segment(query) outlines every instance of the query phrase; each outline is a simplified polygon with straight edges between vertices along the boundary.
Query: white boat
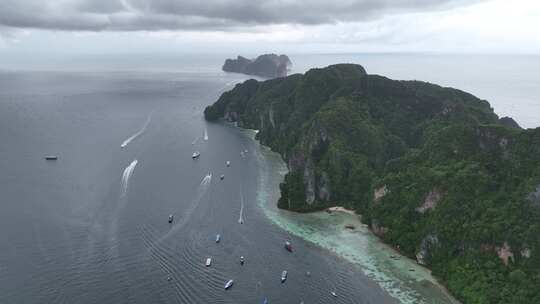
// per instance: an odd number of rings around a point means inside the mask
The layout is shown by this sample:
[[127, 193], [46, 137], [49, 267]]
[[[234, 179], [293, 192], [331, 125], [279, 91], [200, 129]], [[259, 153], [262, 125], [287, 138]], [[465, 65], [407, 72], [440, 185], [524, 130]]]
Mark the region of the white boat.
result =
[[171, 214], [170, 216], [169, 214], [168, 222], [171, 223], [173, 222], [174, 218], [175, 217]]
[[195, 159], [199, 158], [200, 154], [200, 152], [196, 151], [194, 153], [193, 151], [192, 158]]
[[234, 283], [234, 280], [230, 280], [228, 281], [227, 281], [224, 287], [225, 289], [229, 289]]
[[240, 259], [240, 264], [243, 265], [245, 261], [243, 256], [241, 256]]
[[216, 243], [219, 243], [221, 238], [220, 234], [217, 234], [216, 237], [216, 241], [215, 239]]
[[220, 177], [221, 180], [223, 180], [225, 176], [225, 175], [222, 174]]
[[283, 283], [285, 282], [287, 278], [287, 274], [288, 274], [286, 270], [285, 270], [282, 272], [281, 281]]
[[211, 265], [212, 260], [210, 257], [206, 259], [206, 264], [205, 262], [206, 267], [212, 266]]
[[226, 164], [227, 167], [231, 166], [230, 165], [230, 161], [227, 161]]
[[331, 294], [333, 297], [337, 297], [337, 295], [335, 291], [332, 291]]

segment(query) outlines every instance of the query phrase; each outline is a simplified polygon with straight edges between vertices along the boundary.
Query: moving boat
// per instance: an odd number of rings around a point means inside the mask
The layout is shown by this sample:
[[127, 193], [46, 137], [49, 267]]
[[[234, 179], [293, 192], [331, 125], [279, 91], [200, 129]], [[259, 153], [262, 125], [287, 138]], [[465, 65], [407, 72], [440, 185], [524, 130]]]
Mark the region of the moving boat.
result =
[[292, 247], [292, 243], [291, 245], [290, 241], [286, 241], [284, 246], [287, 251], [291, 252], [293, 251]]
[[234, 283], [234, 280], [230, 280], [228, 281], [227, 281], [224, 287], [226, 290], [230, 288]]
[[245, 261], [243, 256], [241, 256], [240, 259], [240, 264], [243, 265], [244, 265], [244, 263]]
[[286, 270], [285, 269], [282, 273], [281, 279], [281, 283], [284, 283], [285, 282], [287, 278], [287, 274], [288, 274]]
[[169, 223], [172, 223], [174, 219], [174, 216], [171, 214], [170, 213], [168, 220]]
[[220, 234], [217, 234], [216, 237], [216, 241], [215, 239], [216, 243], [219, 243], [221, 238]]
[[222, 176], [221, 174], [220, 179], [223, 180], [225, 176], [223, 174]]
[[45, 159], [48, 160], [57, 160], [58, 158], [58, 156], [52, 155], [48, 155], [50, 156], [45, 156]]
[[230, 165], [230, 161], [227, 161], [226, 164], [227, 167], [231, 166]]
[[205, 262], [206, 267], [212, 266], [211, 265], [212, 260], [210, 257], [206, 259], [206, 264]]
[[331, 294], [333, 297], [337, 297], [337, 295], [335, 291], [332, 291]]
[[199, 158], [200, 154], [200, 152], [196, 151], [192, 154], [192, 158], [195, 159]]
[[264, 298], [263, 303], [264, 304], [268, 304], [269, 303], [267, 298]]

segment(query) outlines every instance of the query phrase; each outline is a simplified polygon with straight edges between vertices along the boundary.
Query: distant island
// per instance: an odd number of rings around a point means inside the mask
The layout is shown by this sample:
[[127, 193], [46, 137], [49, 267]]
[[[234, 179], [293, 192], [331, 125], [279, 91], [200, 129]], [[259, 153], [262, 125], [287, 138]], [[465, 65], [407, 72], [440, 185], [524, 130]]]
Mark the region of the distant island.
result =
[[240, 56], [235, 59], [227, 59], [222, 67], [222, 71], [240, 73], [268, 78], [284, 77], [287, 76], [287, 72], [292, 63], [286, 55], [266, 54], [258, 56], [256, 59], [250, 59]]
[[418, 81], [398, 81], [367, 73], [361, 65], [338, 64], [300, 74], [264, 81], [248, 80], [225, 93], [212, 105], [205, 109], [205, 118], [211, 121], [221, 119], [237, 122], [239, 126], [258, 130], [257, 139], [282, 155], [290, 170], [280, 188], [279, 208], [303, 212], [320, 210], [333, 206], [344, 206], [362, 214], [362, 219], [375, 234], [401, 252], [430, 268], [457, 298], [465, 303], [540, 303], [540, 172], [540, 129], [523, 129], [511, 118], [499, 118], [488, 102], [463, 91]]

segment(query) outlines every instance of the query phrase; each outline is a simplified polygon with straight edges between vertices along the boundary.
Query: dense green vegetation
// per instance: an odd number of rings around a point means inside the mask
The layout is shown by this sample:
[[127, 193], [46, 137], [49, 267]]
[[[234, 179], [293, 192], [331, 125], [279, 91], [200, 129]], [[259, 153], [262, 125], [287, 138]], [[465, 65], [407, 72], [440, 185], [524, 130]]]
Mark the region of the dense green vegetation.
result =
[[396, 81], [375, 75], [368, 75], [360, 65], [344, 64], [309, 71], [305, 74], [262, 82], [250, 80], [223, 94], [217, 102], [204, 111], [208, 120], [224, 118], [242, 126], [261, 130], [257, 135], [262, 143], [281, 153], [291, 170], [281, 187], [279, 207], [299, 211], [309, 211], [337, 205], [354, 208], [380, 237], [407, 255], [430, 267], [456, 297], [466, 303], [540, 303], [540, 198], [540, 133], [540, 129], [522, 130], [510, 119], [499, 119], [488, 103], [462, 91], [417, 81]]

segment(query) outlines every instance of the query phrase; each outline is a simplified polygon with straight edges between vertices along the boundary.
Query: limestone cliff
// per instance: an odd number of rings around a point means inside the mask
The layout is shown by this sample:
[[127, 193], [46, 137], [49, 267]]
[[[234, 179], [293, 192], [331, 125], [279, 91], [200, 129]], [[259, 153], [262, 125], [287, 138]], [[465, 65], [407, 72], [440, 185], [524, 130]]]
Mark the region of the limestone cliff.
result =
[[240, 56], [235, 59], [227, 59], [222, 67], [223, 71], [240, 73], [268, 78], [285, 77], [287, 74], [288, 70], [292, 63], [287, 55], [263, 54], [254, 59], [250, 59]]

